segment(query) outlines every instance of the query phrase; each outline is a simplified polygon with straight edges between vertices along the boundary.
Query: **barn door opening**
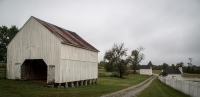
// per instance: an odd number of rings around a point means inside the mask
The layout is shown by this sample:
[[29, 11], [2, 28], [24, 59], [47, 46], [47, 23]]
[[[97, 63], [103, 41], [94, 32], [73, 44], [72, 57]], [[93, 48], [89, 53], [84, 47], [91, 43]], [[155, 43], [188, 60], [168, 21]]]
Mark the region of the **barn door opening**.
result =
[[21, 67], [21, 79], [24, 80], [45, 80], [46, 82], [47, 78], [47, 66], [45, 62], [41, 59], [28, 59], [26, 60], [25, 60]]

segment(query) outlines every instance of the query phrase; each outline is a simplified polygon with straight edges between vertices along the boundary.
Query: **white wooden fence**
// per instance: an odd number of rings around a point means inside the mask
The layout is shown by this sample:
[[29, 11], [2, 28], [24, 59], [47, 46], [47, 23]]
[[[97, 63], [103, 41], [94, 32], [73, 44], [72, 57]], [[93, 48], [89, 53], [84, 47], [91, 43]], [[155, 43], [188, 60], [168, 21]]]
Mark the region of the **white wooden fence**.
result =
[[189, 79], [185, 78], [174, 78], [174, 79], [166, 77], [158, 76], [160, 77], [158, 77], [160, 81], [172, 87], [173, 88], [178, 90], [184, 93], [193, 97], [200, 97], [200, 79], [198, 78], [193, 78]]

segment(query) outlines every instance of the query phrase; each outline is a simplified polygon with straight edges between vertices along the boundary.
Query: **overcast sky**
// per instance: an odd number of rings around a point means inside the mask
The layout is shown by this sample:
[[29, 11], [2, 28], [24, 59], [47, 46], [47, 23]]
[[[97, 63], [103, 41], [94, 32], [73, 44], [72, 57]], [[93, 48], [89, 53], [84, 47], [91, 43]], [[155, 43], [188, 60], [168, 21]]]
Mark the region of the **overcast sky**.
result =
[[175, 64], [183, 61], [185, 66], [189, 62], [188, 58], [193, 58], [192, 64], [196, 65], [200, 65], [200, 0], [0, 0], [0, 26], [4, 25], [10, 27], [15, 24], [20, 29], [26, 21], [32, 16], [66, 29], [75, 32], [92, 45], [100, 51], [98, 60], [101, 61], [102, 60], [106, 50], [110, 49], [114, 43], [124, 43], [126, 48], [128, 48], [128, 56], [132, 50], [136, 49], [140, 46], [142, 46], [146, 49], [142, 52], [145, 54], [145, 60], [142, 61], [141, 64], [148, 64], [149, 60], [155, 65], [160, 65], [165, 62], [170, 65]]

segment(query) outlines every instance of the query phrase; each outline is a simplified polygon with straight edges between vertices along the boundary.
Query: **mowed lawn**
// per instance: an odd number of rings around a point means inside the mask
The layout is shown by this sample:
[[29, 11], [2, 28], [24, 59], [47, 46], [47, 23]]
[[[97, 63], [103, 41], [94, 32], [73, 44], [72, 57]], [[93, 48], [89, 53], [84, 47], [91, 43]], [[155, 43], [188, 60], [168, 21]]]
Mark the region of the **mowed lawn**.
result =
[[150, 86], [148, 87], [137, 96], [138, 97], [190, 97], [190, 96], [183, 93], [177, 90], [172, 88], [169, 86], [168, 86], [160, 81], [157, 77], [151, 84], [152, 85], [148, 85]]
[[125, 78], [109, 77], [102, 77], [98, 78], [98, 84], [96, 85], [92, 85], [79, 87], [62, 89], [52, 88], [46, 88], [42, 85], [44, 84], [39, 83], [24, 81], [8, 80], [4, 79], [0, 79], [0, 97], [19, 97], [23, 96], [32, 97], [66, 97], [97, 97], [101, 95], [109, 93], [123, 89], [136, 84], [140, 83], [145, 80], [149, 78], [151, 76], [147, 76], [136, 74], [132, 74], [128, 76], [123, 77]]

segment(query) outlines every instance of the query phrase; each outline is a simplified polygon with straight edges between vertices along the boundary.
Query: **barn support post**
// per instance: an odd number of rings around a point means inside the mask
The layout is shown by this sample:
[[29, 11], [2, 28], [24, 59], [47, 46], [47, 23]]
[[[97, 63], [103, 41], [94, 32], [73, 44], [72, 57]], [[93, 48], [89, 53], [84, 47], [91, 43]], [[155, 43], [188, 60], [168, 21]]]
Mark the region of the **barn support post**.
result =
[[99, 83], [98, 82], [98, 79], [95, 79], [95, 84]]
[[58, 88], [61, 88], [61, 83], [59, 83]]
[[65, 88], [68, 88], [68, 82], [65, 83]]
[[89, 82], [86, 84], [91, 85], [91, 80], [90, 79], [86, 82]]
[[83, 80], [79, 81], [79, 86], [83, 86], [83, 81], [81, 81]]
[[91, 84], [94, 85], [94, 79], [91, 79]]
[[78, 81], [76, 81], [75, 84], [76, 87], [80, 86], [79, 85]]
[[74, 83], [72, 82], [70, 83], [72, 88], [74, 87]]
[[84, 85], [87, 85], [87, 80], [84, 80]]

